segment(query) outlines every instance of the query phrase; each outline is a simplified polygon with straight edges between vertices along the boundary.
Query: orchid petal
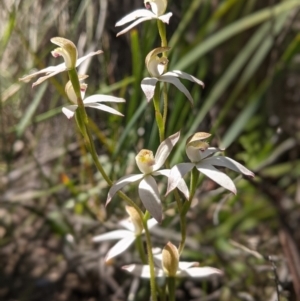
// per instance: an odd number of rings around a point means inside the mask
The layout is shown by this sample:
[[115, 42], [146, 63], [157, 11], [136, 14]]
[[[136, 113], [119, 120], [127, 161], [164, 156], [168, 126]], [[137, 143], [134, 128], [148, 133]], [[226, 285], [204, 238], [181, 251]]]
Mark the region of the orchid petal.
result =
[[180, 261], [179, 264], [178, 269], [180, 270], [184, 270], [188, 269], [192, 267], [198, 267], [199, 265], [199, 263], [197, 262], [186, 262]]
[[106, 105], [97, 103], [90, 103], [83, 105], [86, 107], [94, 108], [100, 110], [113, 114], [121, 116], [125, 116], [124, 115], [115, 109], [112, 108]]
[[158, 18], [153, 14], [153, 16], [145, 17], [143, 17], [137, 20], [121, 31], [117, 33], [117, 37], [127, 32], [133, 28], [140, 23], [141, 23], [148, 20], [154, 19]]
[[98, 51], [88, 53], [88, 54], [78, 59], [77, 59], [76, 63], [76, 67], [78, 67], [82, 62], [91, 57], [102, 53], [104, 52], [102, 50], [98, 50]]
[[142, 174], [130, 174], [132, 175], [128, 175], [124, 176], [117, 181], [116, 182], [109, 190], [106, 202], [106, 207], [114, 195], [121, 189], [125, 186], [130, 183], [133, 183], [143, 178], [145, 176]]
[[65, 114], [68, 119], [70, 119], [74, 116], [75, 112], [78, 107], [78, 105], [70, 105], [62, 108], [62, 112]]
[[168, 186], [167, 190], [166, 195], [176, 188], [181, 180], [195, 165], [194, 163], [180, 163], [171, 168], [168, 182]]
[[50, 66], [46, 68], [40, 70], [31, 74], [25, 76], [21, 78], [19, 78], [19, 81], [24, 81], [26, 82], [30, 80], [40, 74], [46, 74], [48, 75], [58, 70], [61, 72], [67, 69], [64, 62], [56, 66]]
[[149, 17], [154, 18], [156, 18], [156, 16], [152, 11], [145, 9], [138, 9], [128, 14], [117, 22], [115, 25], [117, 28], [117, 26], [121, 26], [125, 24], [135, 20], [139, 18]]
[[158, 170], [151, 173], [153, 176], [158, 176], [162, 175], [168, 177], [169, 177], [170, 171], [170, 169], [165, 169], [161, 170]]
[[155, 163], [153, 166], [153, 171], [155, 171], [159, 169], [164, 163], [169, 155], [173, 148], [176, 144], [179, 139], [180, 135], [180, 131], [170, 136], [166, 139], [160, 144], [155, 155]]
[[32, 85], [32, 87], [36, 86], [40, 84], [49, 78], [54, 76], [68, 69], [65, 67], [63, 68], [56, 69], [54, 72], [52, 72], [49, 74], [45, 76], [41, 77], [35, 82]]
[[135, 236], [133, 234], [132, 237], [126, 237], [116, 243], [108, 252], [105, 258], [105, 260], [106, 262], [127, 250], [134, 241], [135, 240]]
[[154, 227], [158, 224], [157, 220], [156, 220], [153, 218], [149, 219], [147, 222], [148, 230], [149, 230]]
[[157, 81], [159, 80], [155, 78], [151, 78], [147, 77], [148, 78], [144, 78], [141, 83], [141, 87], [145, 95], [148, 102], [153, 98]]
[[118, 222], [119, 225], [125, 228], [133, 233], [135, 232], [135, 228], [133, 223], [132, 223], [130, 219], [124, 219], [126, 220], [122, 220]]
[[84, 104], [90, 103], [105, 102], [121, 103], [126, 102], [125, 99], [113, 96], [108, 95], [96, 94], [94, 95], [92, 95], [84, 99]]
[[[150, 269], [149, 265], [144, 265], [130, 264], [132, 265], [123, 266], [122, 269], [138, 277], [145, 278], [149, 279], [151, 277], [150, 274]], [[156, 277], [164, 277], [164, 273], [162, 269], [158, 268], [154, 268]]]
[[148, 175], [140, 182], [138, 191], [139, 193], [140, 198], [142, 202], [145, 207], [153, 217], [154, 218], [160, 223], [162, 220], [162, 207], [158, 189], [157, 184], [152, 176]]
[[203, 87], [204, 87], [204, 83], [200, 80], [193, 76], [187, 73], [177, 70], [172, 70], [174, 71], [170, 71], [166, 73], [165, 74], [165, 75], [169, 75], [179, 77], [183, 79], [186, 79], [190, 81], [194, 82]]
[[202, 173], [217, 183], [221, 186], [227, 189], [233, 193], [236, 194], [236, 188], [234, 182], [225, 174], [208, 163], [207, 164], [204, 160], [196, 164], [196, 169], [197, 167], [198, 171]]
[[132, 231], [126, 230], [117, 230], [113, 231], [103, 234], [93, 237], [93, 242], [100, 242], [113, 240], [126, 238], [135, 237], [134, 233]]
[[169, 13], [159, 16], [158, 19], [159, 19], [163, 22], [167, 24], [169, 24], [169, 20], [173, 14], [170, 12]]
[[184, 180], [185, 179], [181, 179], [177, 185], [177, 187], [183, 194], [188, 201], [190, 196], [189, 189], [186, 184]]
[[181, 83], [179, 79], [171, 75], [167, 75], [167, 74], [168, 73], [164, 74], [158, 79], [161, 81], [171, 83], [177, 87], [181, 92], [185, 94], [185, 95], [191, 103], [193, 106], [193, 99], [190, 93], [185, 86]]
[[219, 166], [226, 167], [239, 173], [252, 177], [254, 177], [254, 173], [252, 172], [241, 164], [234, 160], [230, 158], [222, 156], [217, 156], [209, 158], [208, 158], [203, 161], [215, 166]]
[[178, 272], [177, 276], [182, 277], [203, 278], [208, 277], [209, 277], [213, 275], [221, 275], [224, 273], [220, 270], [215, 268], [209, 267], [194, 267], [184, 270]]
[[211, 156], [217, 152], [221, 151], [220, 150], [219, 148], [214, 147], [210, 147], [208, 148], [204, 151], [201, 152], [201, 158], [204, 159]]

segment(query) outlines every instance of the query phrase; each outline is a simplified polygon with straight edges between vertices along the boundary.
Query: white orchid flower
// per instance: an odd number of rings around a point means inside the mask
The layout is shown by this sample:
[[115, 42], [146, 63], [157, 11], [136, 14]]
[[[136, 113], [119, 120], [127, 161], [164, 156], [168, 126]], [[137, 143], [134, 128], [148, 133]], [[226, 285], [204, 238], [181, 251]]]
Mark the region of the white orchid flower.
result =
[[213, 147], [209, 147], [208, 143], [204, 141], [206, 139], [211, 136], [209, 133], [199, 132], [190, 137], [187, 141], [186, 146], [186, 153], [191, 162], [192, 163], [180, 163], [172, 167], [168, 180], [167, 194], [174, 189], [175, 189], [184, 176], [195, 167], [200, 173], [202, 173], [221, 186], [235, 194], [237, 191], [234, 183], [226, 174], [215, 168], [215, 166], [224, 167], [253, 178], [255, 174], [239, 163], [232, 159], [224, 156], [213, 156], [215, 153], [220, 151], [220, 149]]
[[21, 81], [27, 82], [38, 75], [45, 74], [45, 76], [41, 77], [35, 82], [31, 85], [33, 87], [40, 84], [49, 78], [54, 76], [60, 73], [77, 67], [84, 61], [90, 57], [96, 55], [100, 54], [104, 51], [99, 50], [95, 52], [92, 52], [78, 59], [77, 49], [73, 42], [64, 38], [59, 37], [51, 38], [51, 42], [59, 46], [61, 46], [51, 52], [54, 57], [58, 57], [62, 56], [65, 62], [56, 66], [50, 66], [19, 79]]
[[[86, 98], [84, 98], [87, 87], [87, 84], [80, 82], [89, 77], [86, 75], [79, 75], [80, 84], [81, 98], [82, 96], [84, 106], [87, 107], [93, 108], [111, 113], [116, 115], [123, 116], [120, 112], [108, 106], [100, 103], [104, 102], [121, 103], [125, 102], [125, 99], [107, 95], [97, 94], [89, 96]], [[69, 119], [73, 117], [77, 108], [78, 108], [77, 102], [77, 98], [71, 81], [68, 81], [65, 87], [65, 91], [69, 99], [73, 104], [62, 108], [62, 111]]]
[[147, 77], [143, 79], [141, 83], [141, 87], [146, 97], [148, 102], [153, 98], [155, 92], [155, 88], [158, 81], [170, 83], [176, 86], [188, 99], [193, 106], [193, 99], [190, 93], [187, 89], [181, 82], [178, 78], [186, 79], [204, 87], [204, 83], [198, 79], [191, 75], [181, 71], [175, 70], [164, 73], [165, 68], [168, 63], [168, 59], [164, 56], [160, 57], [157, 55], [167, 51], [171, 49], [168, 47], [159, 47], [151, 51], [147, 56], [145, 61], [147, 69], [152, 77]]
[[[141, 172], [140, 174], [133, 174], [127, 175], [119, 179], [110, 189], [107, 197], [106, 204], [107, 206], [115, 194], [121, 189], [128, 184], [140, 181], [138, 188], [139, 196], [144, 206], [158, 222], [162, 222], [162, 206], [157, 184], [153, 177], [154, 176], [162, 175], [168, 177], [170, 170], [168, 169], [159, 170], [162, 166], [180, 137], [180, 132], [177, 132], [163, 141], [159, 146], [154, 158], [152, 151], [143, 149], [139, 153], [136, 157], [136, 162]], [[182, 191], [187, 199], [189, 196], [189, 191], [184, 181], [179, 181], [178, 188]]]
[[119, 36], [127, 32], [138, 24], [145, 21], [153, 19], [158, 19], [167, 24], [169, 23], [169, 20], [172, 15], [171, 11], [170, 13], [164, 14], [167, 6], [167, 0], [145, 0], [144, 2], [146, 9], [139, 9], [131, 13], [130, 13], [117, 22], [115, 26], [121, 26], [132, 21], [134, 21], [133, 23], [117, 34], [117, 36]]
[[[221, 275], [224, 273], [222, 271], [216, 268], [210, 267], [199, 267], [199, 262], [189, 262], [179, 261], [179, 254], [177, 248], [173, 244], [169, 242], [160, 254], [154, 256], [155, 263], [158, 265], [155, 268], [155, 273], [156, 277], [164, 278], [169, 277], [175, 277], [182, 278], [186, 277], [199, 278], [205, 278], [209, 277], [213, 275]], [[122, 269], [138, 277], [150, 279], [150, 269], [149, 265], [130, 264], [122, 267]]]
[[[96, 236], [93, 239], [94, 242], [101, 242], [115, 240], [119, 240], [108, 252], [105, 258], [106, 263], [111, 259], [124, 252], [131, 246], [138, 236], [143, 235], [144, 231], [143, 225], [140, 217], [135, 208], [126, 205], [126, 210], [130, 217], [131, 218], [119, 222], [119, 225], [128, 230], [117, 230]], [[156, 224], [157, 226], [157, 221], [153, 218], [147, 221], [148, 229], [151, 230]]]

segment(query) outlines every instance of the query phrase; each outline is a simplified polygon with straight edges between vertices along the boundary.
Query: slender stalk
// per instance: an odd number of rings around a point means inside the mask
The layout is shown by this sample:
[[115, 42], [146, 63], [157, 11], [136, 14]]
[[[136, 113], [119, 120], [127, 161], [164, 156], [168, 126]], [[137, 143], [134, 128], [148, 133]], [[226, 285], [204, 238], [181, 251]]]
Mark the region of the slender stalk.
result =
[[168, 43], [166, 37], [166, 27], [164, 23], [160, 20], [157, 20], [157, 24], [159, 33], [161, 40], [161, 46], [163, 47], [167, 47]]
[[160, 141], [161, 143], [164, 139], [164, 132], [165, 132], [163, 119], [162, 115], [160, 111], [160, 87], [158, 82], [155, 88], [155, 91], [153, 99], [153, 105], [154, 103], [156, 121], [159, 133]]
[[146, 212], [143, 219], [143, 225], [144, 227], [146, 240], [147, 244], [148, 262], [150, 269], [150, 284], [152, 301], [157, 301], [157, 295], [156, 282], [155, 275], [154, 262], [152, 250], [152, 245], [151, 238], [147, 223], [148, 220], [150, 215], [148, 211], [146, 211]]
[[190, 195], [189, 200], [186, 201], [182, 207], [182, 209], [180, 213], [181, 231], [181, 241], [178, 249], [179, 253], [180, 254], [181, 254], [184, 248], [186, 239], [186, 215], [191, 205], [193, 197], [194, 197], [196, 189], [196, 185], [199, 177], [199, 172], [195, 169], [197, 168], [193, 168], [191, 173], [190, 188]]
[[147, 264], [147, 258], [144, 251], [144, 248], [142, 240], [141, 235], [138, 235], [136, 238], [135, 243], [137, 251], [138, 249], [139, 255], [143, 264]]
[[[163, 110], [163, 122], [162, 120], [163, 126], [163, 131], [162, 135], [163, 139], [162, 138], [161, 142], [164, 140], [165, 132], [167, 117], [168, 100], [167, 89], [167, 85], [165, 82], [163, 85], [163, 103], [164, 101]], [[161, 40], [161, 46], [163, 47], [167, 47], [168, 44], [166, 36], [166, 27], [164, 23], [160, 20], [157, 20], [157, 24], [159, 33]], [[162, 56], [167, 57], [167, 52], [164, 52]], [[165, 67], [165, 73], [167, 70], [167, 64]]]
[[175, 299], [176, 283], [176, 278], [174, 277], [168, 277], [167, 280], [168, 286], [168, 290], [169, 296], [168, 301], [174, 301], [177, 299]]

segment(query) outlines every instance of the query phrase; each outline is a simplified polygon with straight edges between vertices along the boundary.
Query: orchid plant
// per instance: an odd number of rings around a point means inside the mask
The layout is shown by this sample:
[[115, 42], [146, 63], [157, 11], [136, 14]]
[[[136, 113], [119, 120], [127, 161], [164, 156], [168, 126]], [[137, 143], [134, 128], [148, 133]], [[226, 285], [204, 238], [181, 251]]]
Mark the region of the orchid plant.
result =
[[[159, 170], [165, 162], [170, 153], [180, 137], [180, 133], [178, 132], [169, 137], [160, 144], [154, 157], [152, 151], [144, 149], [140, 151], [136, 157], [136, 163], [141, 173], [139, 174], [135, 174], [127, 175], [119, 179], [110, 189], [107, 196], [106, 205], [110, 202], [114, 195], [121, 189], [130, 183], [134, 183], [140, 180], [138, 190], [139, 196], [144, 206], [149, 212], [158, 222], [162, 222], [162, 206], [157, 184], [153, 177], [161, 175], [169, 177], [169, 169]], [[178, 182], [178, 187], [188, 199], [189, 195], [187, 186], [181, 181]]]
[[[155, 118], [159, 134], [160, 143], [155, 155], [149, 149], [142, 149], [135, 158], [140, 173], [134, 174], [126, 174], [114, 182], [105, 171], [99, 159], [93, 137], [89, 128], [89, 119], [85, 110], [88, 107], [108, 112], [116, 115], [123, 116], [120, 112], [102, 102], [118, 103], [126, 102], [123, 98], [98, 94], [85, 97], [87, 86], [84, 81], [89, 75], [78, 75], [76, 68], [85, 60], [103, 52], [100, 50], [90, 53], [78, 59], [78, 52], [74, 43], [62, 37], [51, 38], [51, 42], [60, 47], [52, 51], [53, 57], [62, 57], [64, 62], [56, 66], [51, 66], [23, 77], [19, 80], [26, 82], [39, 75], [44, 75], [33, 83], [33, 87], [62, 72], [68, 71], [69, 80], [65, 86], [66, 95], [71, 104], [63, 107], [62, 111], [69, 118], [76, 117], [76, 121], [86, 147], [90, 153], [96, 167], [109, 187], [106, 205], [117, 195], [127, 203], [126, 210], [130, 217], [130, 221], [121, 221], [119, 225], [127, 229], [113, 231], [95, 236], [93, 242], [98, 243], [114, 240], [119, 240], [107, 253], [105, 258], [106, 262], [124, 252], [135, 242], [138, 249], [141, 263], [123, 265], [124, 270], [136, 276], [150, 279], [151, 299], [157, 301], [161, 289], [157, 288], [156, 278], [165, 278], [168, 288], [164, 287], [163, 297], [168, 291], [170, 301], [175, 301], [175, 278], [180, 277], [190, 277], [197, 278], [210, 277], [214, 275], [222, 276], [223, 272], [217, 268], [209, 267], [198, 267], [199, 263], [180, 261], [181, 255], [185, 247], [187, 214], [196, 189], [197, 179], [196, 174], [202, 173], [226, 189], [235, 194], [237, 190], [233, 181], [223, 172], [215, 167], [227, 168], [250, 177], [255, 176], [250, 170], [234, 160], [225, 156], [215, 155], [222, 150], [215, 147], [210, 147], [207, 140], [211, 135], [202, 131], [192, 135], [186, 142], [186, 154], [191, 162], [179, 162], [171, 168], [167, 159], [181, 137], [179, 131], [165, 139], [168, 104], [168, 93], [166, 84], [170, 83], [185, 95], [192, 105], [194, 101], [192, 95], [179, 79], [185, 79], [204, 87], [204, 83], [192, 75], [179, 70], [167, 71], [167, 67], [169, 60], [167, 56], [169, 49], [166, 34], [165, 24], [168, 24], [172, 13], [165, 13], [167, 6], [167, 0], [144, 0], [146, 9], [139, 9], [129, 14], [116, 23], [118, 27], [133, 21], [130, 25], [117, 34], [124, 34], [138, 24], [147, 20], [156, 19], [162, 46], [155, 48], [149, 52], [145, 59], [146, 67], [151, 77], [144, 78], [140, 84], [148, 102], [153, 99]], [[176, 213], [179, 217], [180, 223], [181, 241], [178, 248], [167, 238], [163, 250], [157, 255], [153, 254], [153, 243], [150, 230], [159, 223], [163, 226], [165, 204], [158, 187], [166, 187], [166, 195], [171, 195], [176, 204]], [[138, 184], [138, 196], [133, 199], [121, 191], [128, 184]], [[167, 187], [153, 178], [158, 176], [167, 177], [168, 181]], [[183, 178], [191, 171], [190, 190]], [[146, 255], [143, 248], [142, 237], [146, 243]], [[163, 91], [159, 84], [163, 82]], [[138, 197], [143, 205], [141, 207]]]
[[[179, 261], [180, 256], [178, 250], [176, 246], [170, 242], [168, 242], [160, 253], [154, 255], [156, 265], [155, 270], [155, 274], [157, 278], [183, 278], [187, 277], [196, 278], [206, 278], [217, 275], [221, 275], [224, 273], [220, 270], [212, 267], [200, 267], [198, 262], [191, 262]], [[122, 269], [138, 277], [145, 278], [150, 278], [149, 265], [130, 264], [122, 267]]]
[[[121, 116], [125, 116], [123, 114], [113, 108], [103, 104], [101, 104], [102, 102], [121, 103], [125, 102], [125, 99], [112, 96], [97, 94], [85, 98], [85, 93], [88, 85], [82, 82], [82, 81], [89, 76], [85, 75], [79, 75], [78, 77], [80, 82], [80, 86], [81, 96], [83, 101], [84, 107], [94, 108], [100, 110], [113, 114]], [[65, 87], [65, 91], [68, 98], [72, 104], [62, 108], [62, 111], [69, 119], [73, 117], [78, 107], [78, 100], [71, 81], [68, 81]]]
[[[144, 229], [142, 221], [137, 211], [134, 207], [126, 206], [126, 210], [130, 217], [129, 219], [126, 219], [119, 222], [119, 225], [127, 230], [117, 230], [99, 235], [94, 237], [93, 240], [95, 243], [102, 242], [113, 240], [119, 240], [108, 252], [105, 257], [105, 261], [108, 261], [120, 254], [126, 251], [134, 242], [136, 240], [144, 233]], [[153, 227], [157, 225], [157, 221], [153, 218], [147, 221], [147, 225], [149, 230], [153, 228]]]
[[117, 22], [115, 26], [118, 27], [133, 21], [135, 21], [116, 35], [119, 36], [127, 32], [133, 28], [140, 23], [141, 23], [148, 20], [155, 19], [159, 20], [167, 24], [169, 23], [169, 19], [171, 18], [172, 14], [171, 12], [165, 14], [166, 9], [167, 5], [167, 0], [162, 0], [158, 1], [154, 0], [145, 0], [144, 2], [146, 9], [139, 9], [131, 13], [130, 13]]
[[178, 184], [186, 174], [194, 168], [226, 189], [235, 194], [237, 193], [234, 182], [223, 172], [215, 168], [214, 166], [225, 167], [250, 177], [254, 177], [254, 174], [244, 166], [232, 159], [224, 156], [212, 156], [216, 153], [220, 151], [220, 149], [213, 147], [208, 147], [208, 143], [204, 140], [212, 136], [208, 133], [203, 132], [199, 132], [194, 134], [187, 139], [186, 146], [186, 153], [191, 162], [189, 163], [180, 163], [172, 167], [168, 179], [168, 185], [167, 194], [171, 191], [176, 188]]
[[64, 63], [60, 64], [56, 66], [50, 66], [38, 71], [31, 74], [25, 76], [19, 79], [20, 81], [27, 82], [38, 75], [45, 74], [45, 76], [41, 77], [35, 82], [32, 85], [32, 87], [36, 86], [40, 84], [46, 80], [58, 74], [69, 70], [77, 67], [86, 60], [91, 57], [100, 54], [104, 52], [101, 50], [94, 52], [88, 53], [88, 54], [78, 59], [78, 54], [77, 49], [73, 42], [64, 38], [59, 37], [55, 37], [51, 39], [52, 43], [57, 45], [61, 47], [55, 49], [51, 53], [55, 58], [59, 57], [63, 57]]
[[193, 106], [193, 99], [190, 93], [186, 87], [182, 84], [178, 78], [186, 79], [204, 87], [204, 83], [200, 80], [191, 75], [181, 71], [175, 70], [164, 73], [168, 63], [168, 59], [164, 56], [160, 57], [157, 55], [167, 51], [171, 49], [168, 47], [159, 47], [149, 52], [146, 58], [145, 63], [148, 71], [152, 77], [147, 77], [143, 79], [141, 83], [141, 87], [145, 95], [148, 102], [154, 97], [155, 89], [158, 82], [163, 82], [170, 83], [176, 86], [188, 99]]

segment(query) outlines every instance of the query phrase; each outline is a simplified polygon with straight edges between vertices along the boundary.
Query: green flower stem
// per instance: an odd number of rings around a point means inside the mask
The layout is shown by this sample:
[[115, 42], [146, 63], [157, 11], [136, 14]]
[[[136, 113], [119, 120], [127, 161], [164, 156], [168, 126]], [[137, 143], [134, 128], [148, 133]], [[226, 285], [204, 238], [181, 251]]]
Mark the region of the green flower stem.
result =
[[163, 102], [164, 100], [163, 105], [163, 127], [165, 131], [167, 118], [168, 106], [168, 98], [167, 89], [167, 85], [165, 82], [163, 85]]
[[191, 205], [193, 197], [194, 197], [196, 189], [196, 185], [199, 177], [199, 172], [195, 169], [197, 168], [193, 168], [191, 173], [190, 188], [190, 195], [189, 200], [188, 200], [183, 204], [182, 209], [180, 212], [181, 232], [181, 241], [178, 249], [179, 253], [180, 254], [181, 254], [184, 248], [186, 239], [186, 215]]
[[[167, 85], [165, 82], [163, 85], [163, 99], [164, 103], [163, 110], [163, 138], [165, 135], [165, 130], [167, 118], [168, 99], [167, 90]], [[161, 45], [162, 47], [166, 47], [168, 46], [168, 42], [166, 36], [166, 29], [165, 22], [164, 24], [161, 20], [157, 20], [157, 24], [159, 33], [161, 40]], [[163, 52], [163, 56], [167, 58], [167, 52]], [[165, 71], [166, 73], [167, 66], [166, 64], [164, 72]], [[163, 139], [159, 142], [161, 142], [165, 139]]]
[[[83, 100], [82, 99], [80, 89], [80, 84], [77, 72], [77, 71], [75, 68], [73, 69], [68, 70], [68, 74], [76, 95], [77, 97], [78, 106], [80, 109], [80, 107], [84, 108]], [[87, 118], [86, 112], [85, 114], [85, 118]]]
[[144, 248], [142, 240], [141, 235], [137, 235], [139, 236], [136, 236], [135, 244], [137, 251], [138, 249], [139, 255], [143, 264], [147, 264], [147, 258], [144, 251]]
[[166, 27], [164, 23], [160, 20], [157, 20], [157, 24], [159, 33], [161, 40], [161, 46], [163, 47], [167, 47], [168, 43], [166, 37]]
[[168, 290], [169, 296], [168, 301], [174, 301], [177, 299], [175, 299], [176, 283], [176, 278], [174, 277], [168, 277], [167, 280], [168, 286]]
[[158, 127], [159, 133], [160, 141], [161, 143], [164, 139], [164, 132], [165, 132], [163, 119], [162, 115], [160, 111], [160, 90], [159, 81], [156, 85], [153, 100], [153, 105], [154, 103], [156, 122]]
[[156, 282], [155, 275], [154, 262], [152, 250], [152, 245], [150, 233], [148, 227], [147, 222], [150, 216], [149, 212], [147, 211], [146, 210], [143, 220], [143, 225], [144, 227], [146, 240], [147, 246], [148, 259], [148, 263], [150, 268], [150, 278], [151, 298], [152, 301], [157, 301], [157, 295]]

